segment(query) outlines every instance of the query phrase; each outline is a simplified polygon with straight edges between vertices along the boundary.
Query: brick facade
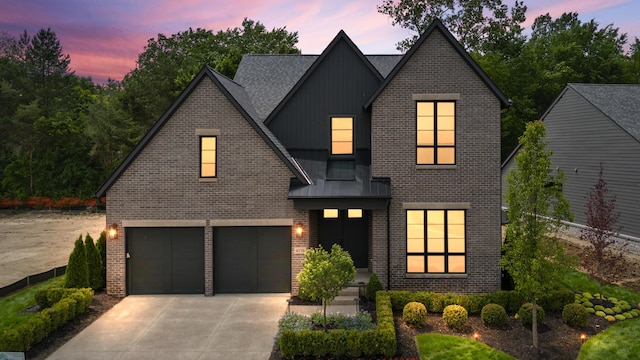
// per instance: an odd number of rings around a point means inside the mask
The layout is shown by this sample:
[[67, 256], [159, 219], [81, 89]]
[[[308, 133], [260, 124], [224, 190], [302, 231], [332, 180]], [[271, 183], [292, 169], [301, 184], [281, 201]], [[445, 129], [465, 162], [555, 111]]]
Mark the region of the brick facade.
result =
[[[293, 254], [293, 247], [308, 247], [309, 230], [308, 211], [295, 211], [292, 201], [287, 199], [288, 188], [292, 173], [228, 99], [206, 76], [137, 157], [115, 182], [107, 192], [107, 224], [118, 223], [120, 236], [115, 240], [109, 240], [107, 246], [107, 293], [117, 296], [126, 296], [126, 278], [125, 253], [126, 233], [122, 222], [141, 220], [165, 220], [167, 225], [185, 220], [198, 220], [206, 222], [204, 247], [205, 257], [205, 295], [213, 295], [213, 257], [213, 232], [210, 226], [211, 220], [257, 219], [293, 219], [293, 224], [302, 223], [305, 229], [302, 239], [292, 234], [292, 292], [296, 295], [298, 287], [295, 275], [300, 271], [303, 255]], [[218, 178], [213, 182], [199, 182], [199, 140], [195, 129], [218, 129]]]
[[[372, 176], [391, 176], [392, 198], [390, 206], [391, 289], [423, 290], [460, 293], [473, 293], [492, 292], [500, 288], [500, 110], [499, 100], [439, 31], [433, 31], [375, 100], [372, 106]], [[402, 204], [416, 202], [469, 204], [466, 221], [466, 275], [456, 277], [443, 275], [412, 278], [406, 275], [406, 211]], [[460, 94], [456, 104], [456, 165], [454, 169], [417, 169], [416, 164], [416, 104], [412, 97], [417, 94]], [[373, 211], [373, 269], [386, 285], [386, 233], [385, 212]]]
[[[368, 226], [369, 270], [377, 274], [382, 283], [393, 289], [420, 290], [460, 293], [486, 293], [500, 289], [500, 220], [501, 191], [500, 168], [500, 118], [501, 100], [437, 26], [421, 43], [420, 47], [409, 52], [410, 57], [376, 96], [369, 109], [371, 116], [371, 176], [391, 178], [391, 198], [386, 209], [365, 210]], [[143, 222], [173, 226], [198, 223], [205, 227], [204, 236], [205, 295], [214, 295], [215, 277], [213, 225], [215, 221], [225, 220], [240, 221], [278, 220], [303, 225], [303, 236], [299, 238], [291, 231], [291, 292], [295, 295], [299, 292], [296, 277], [305, 255], [294, 250], [318, 245], [322, 209], [297, 210], [288, 196], [293, 173], [208, 75], [204, 76], [155, 135], [107, 190], [107, 224], [118, 224], [120, 237], [107, 243], [107, 292], [117, 296], [126, 296], [126, 225]], [[466, 274], [406, 274], [406, 208], [421, 205], [466, 209]], [[416, 97], [454, 97], [456, 102], [456, 166], [416, 166]], [[217, 179], [205, 182], [199, 180], [199, 139], [195, 132], [205, 129], [217, 133]], [[334, 200], [344, 206], [343, 199], [330, 198], [324, 205]], [[292, 124], [308, 129], [303, 120]]]

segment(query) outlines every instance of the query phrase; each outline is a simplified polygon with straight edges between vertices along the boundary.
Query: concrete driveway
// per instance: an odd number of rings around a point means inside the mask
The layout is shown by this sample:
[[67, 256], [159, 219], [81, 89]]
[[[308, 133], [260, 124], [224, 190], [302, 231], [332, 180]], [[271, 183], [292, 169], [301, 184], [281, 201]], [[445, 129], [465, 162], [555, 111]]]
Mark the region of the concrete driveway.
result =
[[218, 295], [211, 297], [205, 297], [201, 295], [186, 295], [128, 296], [50, 356], [48, 359], [136, 359], [210, 359], [268, 359], [272, 350], [277, 329], [278, 320], [286, 311], [289, 294], [252, 295]]

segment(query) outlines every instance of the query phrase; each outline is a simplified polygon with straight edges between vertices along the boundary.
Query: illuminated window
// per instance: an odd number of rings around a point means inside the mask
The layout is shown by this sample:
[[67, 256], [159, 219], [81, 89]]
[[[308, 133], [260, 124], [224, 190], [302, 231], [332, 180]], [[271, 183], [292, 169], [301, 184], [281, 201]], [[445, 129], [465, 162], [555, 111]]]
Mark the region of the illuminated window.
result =
[[217, 169], [216, 165], [217, 161], [217, 136], [200, 136], [200, 177], [205, 178], [212, 178], [217, 176]]
[[354, 151], [353, 148], [353, 117], [331, 117], [331, 155], [352, 155]]
[[363, 217], [363, 213], [362, 209], [348, 209], [348, 218], [361, 218]]
[[466, 273], [465, 238], [465, 210], [407, 210], [407, 273]]
[[324, 209], [323, 213], [323, 217], [326, 218], [338, 218], [338, 209]]
[[425, 101], [423, 102], [417, 102], [417, 165], [455, 165], [455, 102], [451, 101]]

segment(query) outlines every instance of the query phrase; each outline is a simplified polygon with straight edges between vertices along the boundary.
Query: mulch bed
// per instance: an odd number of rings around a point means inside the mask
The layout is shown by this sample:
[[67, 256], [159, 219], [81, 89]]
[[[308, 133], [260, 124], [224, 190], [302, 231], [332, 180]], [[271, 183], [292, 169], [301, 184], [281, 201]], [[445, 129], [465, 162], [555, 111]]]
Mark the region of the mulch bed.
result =
[[[408, 359], [419, 359], [415, 336], [425, 333], [438, 333], [473, 338], [474, 333], [478, 333], [478, 340], [493, 348], [500, 350], [520, 360], [553, 360], [576, 359], [579, 353], [581, 345], [580, 335], [585, 334], [590, 337], [605, 330], [610, 324], [601, 317], [590, 316], [589, 324], [583, 329], [577, 329], [570, 327], [563, 322], [560, 313], [549, 313], [538, 329], [539, 355], [537, 355], [532, 345], [532, 332], [521, 324], [520, 320], [510, 317], [508, 322], [503, 328], [495, 329], [485, 327], [479, 316], [470, 316], [466, 327], [460, 331], [451, 330], [447, 327], [442, 318], [442, 314], [428, 314], [427, 325], [422, 328], [414, 328], [407, 326], [403, 320], [401, 312], [394, 312], [394, 317], [397, 341], [397, 353], [393, 360]], [[370, 312], [375, 320], [375, 304], [371, 302], [363, 302], [361, 310]], [[269, 360], [283, 360], [275, 346]], [[304, 357], [298, 357], [295, 359], [304, 359]]]

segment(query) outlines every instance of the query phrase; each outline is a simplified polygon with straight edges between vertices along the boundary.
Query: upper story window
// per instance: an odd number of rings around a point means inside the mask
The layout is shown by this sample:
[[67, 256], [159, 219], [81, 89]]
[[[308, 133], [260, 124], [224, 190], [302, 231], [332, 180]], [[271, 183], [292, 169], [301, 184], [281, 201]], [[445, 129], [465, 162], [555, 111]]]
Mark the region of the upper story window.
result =
[[200, 136], [200, 178], [215, 178], [217, 175], [217, 136]]
[[453, 274], [466, 272], [465, 210], [407, 210], [407, 273], [425, 273], [436, 274], [440, 273]]
[[331, 117], [331, 155], [353, 155], [354, 151], [354, 131], [353, 117]]
[[417, 101], [417, 165], [455, 165], [455, 101]]

